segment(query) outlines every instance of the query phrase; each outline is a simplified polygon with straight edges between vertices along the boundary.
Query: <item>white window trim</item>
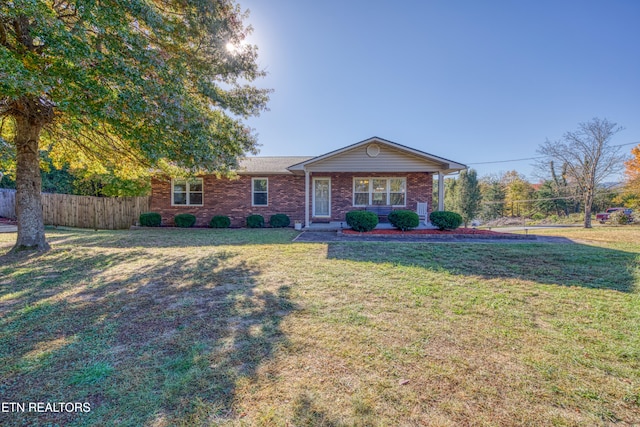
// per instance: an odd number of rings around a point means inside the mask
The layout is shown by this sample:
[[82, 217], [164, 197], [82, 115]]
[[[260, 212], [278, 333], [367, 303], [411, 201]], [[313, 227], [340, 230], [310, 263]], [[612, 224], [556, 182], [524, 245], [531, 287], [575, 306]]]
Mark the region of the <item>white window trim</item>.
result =
[[[312, 209], [313, 217], [318, 218], [331, 218], [331, 198], [332, 200], [331, 193], [331, 178], [329, 177], [314, 177], [313, 179], [313, 183], [312, 188], [313, 194]], [[329, 204], [328, 208], [329, 210], [329, 214], [327, 215], [315, 215], [315, 210], [316, 212], [315, 206], [316, 202], [315, 201], [316, 197], [315, 196], [315, 181], [318, 180], [328, 180], [329, 182]]]
[[[171, 179], [171, 206], [181, 207], [192, 206], [204, 206], [204, 183], [203, 178], [199, 178], [187, 179], [181, 178], [183, 179], [177, 178], [179, 179]], [[184, 181], [186, 184], [186, 198], [187, 204], [175, 204], [174, 194], [174, 187], [175, 181]], [[199, 181], [201, 185], [202, 191], [198, 193], [202, 193], [202, 203], [198, 204], [190, 204], [190, 193], [191, 195], [190, 186], [190, 181]]]
[[[405, 193], [404, 194], [404, 204], [400, 205], [390, 205], [396, 207], [407, 207], [407, 177], [374, 177], [358, 176], [353, 178], [352, 193], [352, 207], [363, 207], [372, 205], [373, 190], [372, 187], [374, 179], [383, 179], [387, 180], [387, 200], [390, 201], [391, 189], [391, 185], [389, 180], [394, 179], [400, 179], [404, 180]], [[368, 194], [369, 196], [367, 205], [357, 205], [355, 202], [356, 184], [356, 180], [368, 180], [369, 182]]]
[[[267, 177], [252, 177], [251, 186], [251, 206], [254, 207], [265, 207], [269, 206], [269, 181]], [[266, 186], [266, 192], [258, 192], [261, 193], [266, 193], [267, 197], [267, 203], [265, 204], [255, 204], [254, 201], [254, 197], [255, 191], [254, 186], [255, 180], [265, 180], [267, 185]]]

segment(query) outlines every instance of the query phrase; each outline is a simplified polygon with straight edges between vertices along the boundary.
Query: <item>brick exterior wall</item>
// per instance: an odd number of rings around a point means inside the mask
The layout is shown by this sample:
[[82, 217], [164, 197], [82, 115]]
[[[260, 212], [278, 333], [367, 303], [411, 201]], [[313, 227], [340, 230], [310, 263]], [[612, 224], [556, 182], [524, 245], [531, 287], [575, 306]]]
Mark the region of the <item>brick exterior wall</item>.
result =
[[208, 226], [209, 222], [214, 215], [225, 215], [230, 217], [232, 227], [244, 227], [246, 223], [246, 217], [252, 214], [261, 214], [267, 223], [271, 215], [281, 213], [287, 214], [291, 218], [292, 227], [295, 220], [304, 221], [304, 176], [284, 175], [261, 175], [255, 177], [268, 178], [268, 206], [252, 206], [252, 176], [240, 176], [236, 179], [217, 178], [213, 175], [205, 175], [203, 179], [203, 206], [171, 206], [171, 181], [167, 179], [152, 179], [151, 211], [160, 213], [162, 217], [162, 223], [168, 225], [174, 225], [173, 218], [177, 213], [190, 213], [195, 215], [197, 219], [196, 226]]
[[418, 202], [427, 202], [428, 212], [432, 212], [433, 174], [429, 173], [320, 173], [316, 172], [311, 175], [311, 178], [331, 178], [331, 221], [344, 221], [347, 212], [356, 209], [362, 209], [353, 207], [353, 178], [384, 177], [406, 177], [406, 205], [405, 209], [416, 211]]
[[[252, 206], [251, 176], [240, 176], [233, 180], [207, 175], [203, 177], [203, 206], [171, 206], [171, 180], [156, 178], [152, 180], [151, 211], [161, 213], [163, 225], [174, 225], [173, 218], [178, 213], [190, 213], [195, 215], [197, 219], [196, 226], [208, 226], [210, 219], [215, 215], [226, 215], [230, 217], [232, 227], [245, 227], [246, 217], [251, 214], [261, 214], [267, 223], [271, 215], [281, 213], [287, 214], [290, 218], [293, 227], [294, 221], [304, 222], [305, 208], [304, 176], [292, 175], [261, 175], [255, 177], [268, 178], [268, 206]], [[331, 221], [344, 221], [346, 213], [353, 209], [353, 177], [406, 177], [406, 209], [417, 210], [417, 202], [428, 202], [428, 212], [432, 212], [432, 196], [433, 174], [429, 173], [316, 173], [311, 174], [310, 185], [312, 187], [313, 177], [331, 178]], [[312, 189], [310, 188], [310, 205], [312, 204]], [[309, 213], [313, 214], [311, 205]]]

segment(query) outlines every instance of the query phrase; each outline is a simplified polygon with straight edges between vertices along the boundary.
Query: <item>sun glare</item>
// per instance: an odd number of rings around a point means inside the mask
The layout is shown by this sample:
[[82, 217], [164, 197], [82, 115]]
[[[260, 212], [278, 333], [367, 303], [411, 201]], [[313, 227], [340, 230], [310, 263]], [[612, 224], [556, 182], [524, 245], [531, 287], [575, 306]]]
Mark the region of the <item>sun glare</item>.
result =
[[225, 46], [227, 51], [232, 54], [237, 54], [242, 51], [247, 44], [247, 42], [243, 41], [238, 44], [232, 43], [233, 42], [228, 42]]

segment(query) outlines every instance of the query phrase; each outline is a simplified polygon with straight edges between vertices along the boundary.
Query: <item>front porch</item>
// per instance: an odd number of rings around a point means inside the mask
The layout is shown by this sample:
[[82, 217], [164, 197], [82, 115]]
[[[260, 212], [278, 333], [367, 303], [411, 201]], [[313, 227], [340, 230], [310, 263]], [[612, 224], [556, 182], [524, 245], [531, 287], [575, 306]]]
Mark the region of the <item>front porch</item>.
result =
[[[434, 209], [432, 202], [434, 176], [438, 176], [438, 189], [441, 196], [444, 192], [444, 176], [466, 168], [465, 166], [439, 157], [379, 138], [374, 137], [339, 150], [298, 163], [287, 168], [293, 175], [304, 175], [304, 229], [334, 229], [347, 228], [344, 218], [350, 210], [369, 210], [377, 213], [379, 217], [386, 217], [385, 213], [394, 209], [405, 209], [417, 212], [422, 221], [428, 222], [428, 216]], [[443, 197], [439, 197], [437, 210], [444, 210]], [[383, 223], [379, 227], [392, 227]]]

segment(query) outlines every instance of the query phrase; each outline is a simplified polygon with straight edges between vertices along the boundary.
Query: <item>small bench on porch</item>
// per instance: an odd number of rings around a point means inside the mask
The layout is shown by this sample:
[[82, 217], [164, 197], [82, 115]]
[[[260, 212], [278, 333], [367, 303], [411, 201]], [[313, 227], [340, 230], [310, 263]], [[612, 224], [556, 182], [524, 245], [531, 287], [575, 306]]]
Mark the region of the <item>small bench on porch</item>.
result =
[[[380, 222], [388, 222], [388, 216], [394, 208], [392, 206], [384, 205], [370, 205], [363, 208], [367, 211], [375, 213], [378, 217]], [[420, 222], [421, 220], [425, 225], [428, 221], [428, 217], [427, 202], [417, 202], [417, 208], [416, 213], [418, 214]]]
[[384, 205], [371, 205], [365, 207], [366, 212], [367, 211], [372, 212], [378, 215], [379, 221], [387, 221], [387, 218], [393, 209], [392, 206]]

